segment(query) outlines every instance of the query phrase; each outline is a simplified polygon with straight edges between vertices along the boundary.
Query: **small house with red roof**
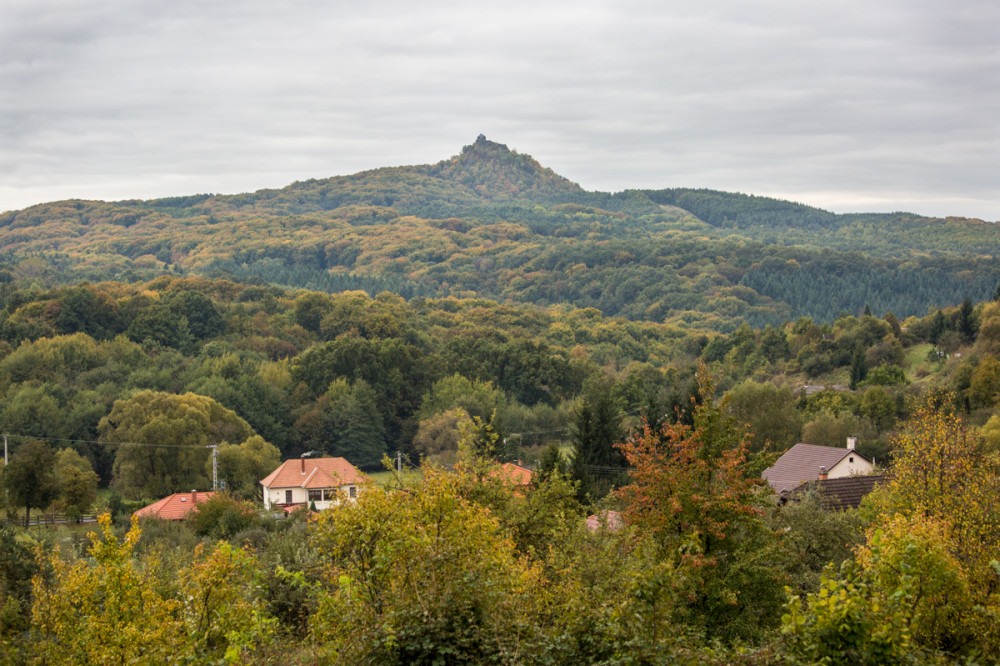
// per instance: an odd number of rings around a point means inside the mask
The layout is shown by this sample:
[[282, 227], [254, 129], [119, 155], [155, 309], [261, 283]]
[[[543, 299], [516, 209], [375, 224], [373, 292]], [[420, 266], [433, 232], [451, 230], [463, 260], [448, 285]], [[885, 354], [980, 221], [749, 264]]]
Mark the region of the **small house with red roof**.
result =
[[499, 467], [493, 475], [498, 477], [508, 484], [518, 486], [526, 486], [531, 484], [533, 479], [533, 472], [530, 470], [518, 464], [507, 462], [499, 466]]
[[204, 492], [192, 491], [188, 493], [176, 493], [155, 502], [134, 512], [133, 515], [139, 518], [157, 518], [165, 520], [183, 520], [195, 507], [211, 498], [215, 493], [210, 491]]
[[338, 504], [341, 498], [356, 500], [358, 492], [358, 484], [365, 480], [359, 471], [343, 457], [327, 458], [303, 458], [287, 460], [260, 482], [263, 487], [265, 509], [270, 510], [279, 508], [287, 512], [302, 506], [310, 507], [314, 505], [318, 511]]

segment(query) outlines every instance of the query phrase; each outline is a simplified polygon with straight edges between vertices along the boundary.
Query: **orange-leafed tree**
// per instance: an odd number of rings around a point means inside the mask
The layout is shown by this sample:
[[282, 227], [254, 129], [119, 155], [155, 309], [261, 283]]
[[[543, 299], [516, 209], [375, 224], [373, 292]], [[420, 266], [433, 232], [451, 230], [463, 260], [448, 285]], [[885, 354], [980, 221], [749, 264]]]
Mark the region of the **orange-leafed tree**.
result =
[[749, 435], [726, 411], [724, 404], [713, 401], [713, 385], [704, 367], [699, 372], [699, 395], [696, 400], [693, 426], [681, 422], [665, 423], [656, 430], [648, 424], [620, 447], [631, 467], [631, 483], [618, 491], [627, 521], [656, 541], [662, 558], [672, 559], [681, 575], [673, 586], [687, 615], [683, 620], [700, 627], [708, 636], [724, 639], [759, 637], [761, 629], [776, 624], [783, 599], [776, 535], [765, 526], [761, 504], [762, 483], [753, 473], [749, 457]]

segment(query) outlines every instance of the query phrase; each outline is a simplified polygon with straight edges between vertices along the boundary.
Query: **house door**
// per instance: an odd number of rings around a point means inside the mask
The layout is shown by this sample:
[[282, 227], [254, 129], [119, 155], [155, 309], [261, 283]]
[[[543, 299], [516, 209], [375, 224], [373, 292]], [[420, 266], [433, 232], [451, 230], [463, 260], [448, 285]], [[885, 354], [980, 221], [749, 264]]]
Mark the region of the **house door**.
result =
[[285, 503], [288, 504], [292, 504], [293, 502], [292, 490], [286, 490], [285, 493]]

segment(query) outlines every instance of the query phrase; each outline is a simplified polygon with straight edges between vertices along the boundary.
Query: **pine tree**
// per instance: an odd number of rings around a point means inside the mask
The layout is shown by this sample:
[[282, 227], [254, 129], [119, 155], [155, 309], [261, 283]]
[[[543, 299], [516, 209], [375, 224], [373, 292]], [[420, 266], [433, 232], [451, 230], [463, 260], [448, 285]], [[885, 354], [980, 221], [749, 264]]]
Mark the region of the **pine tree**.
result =
[[617, 485], [627, 466], [626, 458], [616, 446], [624, 439], [620, 426], [619, 407], [608, 386], [602, 384], [593, 387], [586, 393], [577, 412], [573, 435], [574, 453], [571, 471], [573, 479], [579, 482], [579, 496], [583, 502], [588, 496], [594, 500], [602, 497]]

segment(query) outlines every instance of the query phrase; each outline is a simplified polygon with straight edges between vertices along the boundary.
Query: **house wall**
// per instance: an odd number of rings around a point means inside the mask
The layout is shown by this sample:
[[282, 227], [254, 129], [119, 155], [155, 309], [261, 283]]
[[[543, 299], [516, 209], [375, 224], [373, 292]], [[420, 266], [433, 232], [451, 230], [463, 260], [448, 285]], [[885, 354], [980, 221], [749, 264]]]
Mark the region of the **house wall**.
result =
[[[286, 504], [286, 490], [292, 490], [292, 504], [309, 504], [307, 489], [299, 487], [292, 488], [275, 488], [265, 489], [264, 496], [265, 509], [270, 510], [273, 506]], [[356, 502], [356, 496], [358, 492], [356, 486], [346, 485], [339, 487], [343, 494], [350, 502]], [[334, 500], [330, 501], [315, 501], [317, 510], [323, 510], [334, 506], [339, 503]], [[355, 497], [351, 498], [351, 488], [355, 489], [354, 493]]]
[[874, 470], [873, 465], [861, 456], [852, 452], [852, 453], [844, 458], [828, 471], [828, 478], [832, 479], [845, 477], [853, 475], [866, 475], [871, 474]]

